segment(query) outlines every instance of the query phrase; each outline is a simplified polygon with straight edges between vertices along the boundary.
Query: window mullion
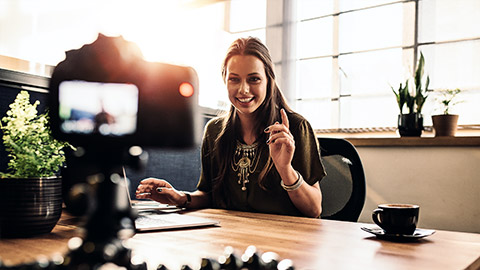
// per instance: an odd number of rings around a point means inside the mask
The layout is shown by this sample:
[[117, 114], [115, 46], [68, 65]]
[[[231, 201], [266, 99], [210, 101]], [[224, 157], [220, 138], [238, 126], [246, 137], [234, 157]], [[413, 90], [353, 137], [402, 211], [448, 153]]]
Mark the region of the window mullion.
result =
[[331, 101], [331, 111], [331, 126], [334, 128], [339, 128], [341, 123], [341, 106], [342, 100], [340, 99], [341, 93], [341, 87], [339, 74], [340, 70], [338, 58], [339, 52], [339, 0], [336, 0], [334, 4], [334, 14], [333, 18], [332, 45], [332, 55], [333, 53], [332, 62], [332, 78]]

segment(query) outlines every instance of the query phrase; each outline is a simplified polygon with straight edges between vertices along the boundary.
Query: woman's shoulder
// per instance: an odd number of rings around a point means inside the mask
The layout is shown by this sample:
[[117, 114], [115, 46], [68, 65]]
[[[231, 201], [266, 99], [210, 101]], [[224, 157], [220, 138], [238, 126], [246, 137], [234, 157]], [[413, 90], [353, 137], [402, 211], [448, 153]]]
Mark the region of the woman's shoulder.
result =
[[218, 116], [209, 120], [206, 124], [204, 130], [204, 137], [209, 138], [215, 138], [222, 129], [224, 124], [225, 119], [226, 118], [222, 116]]
[[216, 116], [218, 117], [214, 117], [207, 122], [205, 126], [206, 131], [207, 130], [211, 130], [213, 129], [217, 130], [220, 129], [223, 125], [223, 123], [225, 119], [225, 117], [221, 116]]
[[304, 125], [310, 126], [310, 125], [307, 119], [297, 112], [291, 111], [292, 112], [288, 112], [287, 115], [289, 120], [290, 128], [299, 128], [302, 126], [306, 126]]

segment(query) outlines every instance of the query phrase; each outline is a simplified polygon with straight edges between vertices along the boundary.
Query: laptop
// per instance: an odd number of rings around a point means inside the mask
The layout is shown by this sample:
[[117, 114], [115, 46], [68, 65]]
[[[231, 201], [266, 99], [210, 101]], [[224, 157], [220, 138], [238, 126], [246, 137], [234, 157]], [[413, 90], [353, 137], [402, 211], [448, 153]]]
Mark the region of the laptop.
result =
[[139, 211], [146, 210], [144, 211], [153, 210], [174, 210], [172, 211], [178, 210], [182, 210], [177, 207], [173, 205], [164, 204], [154, 201], [150, 200], [134, 201], [131, 199], [129, 187], [129, 183], [127, 179], [125, 168], [123, 166], [123, 172], [124, 182], [126, 189], [128, 197], [129, 202], [131, 207]]
[[174, 213], [183, 209], [171, 205], [163, 204], [153, 201], [148, 201], [132, 202], [129, 191], [125, 168], [123, 168], [125, 187], [130, 206], [138, 212], [138, 216], [135, 221], [136, 232], [152, 231], [176, 229], [209, 226], [215, 226], [219, 225], [219, 221], [205, 218]]

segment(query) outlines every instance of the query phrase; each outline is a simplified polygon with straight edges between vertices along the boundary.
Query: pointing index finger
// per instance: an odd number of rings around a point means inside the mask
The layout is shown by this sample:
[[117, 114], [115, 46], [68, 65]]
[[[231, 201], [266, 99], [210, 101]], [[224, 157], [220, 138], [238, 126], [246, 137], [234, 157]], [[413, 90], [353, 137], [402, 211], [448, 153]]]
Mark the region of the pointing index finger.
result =
[[289, 121], [286, 113], [284, 109], [282, 107], [281, 112], [282, 124], [284, 124], [289, 130]]

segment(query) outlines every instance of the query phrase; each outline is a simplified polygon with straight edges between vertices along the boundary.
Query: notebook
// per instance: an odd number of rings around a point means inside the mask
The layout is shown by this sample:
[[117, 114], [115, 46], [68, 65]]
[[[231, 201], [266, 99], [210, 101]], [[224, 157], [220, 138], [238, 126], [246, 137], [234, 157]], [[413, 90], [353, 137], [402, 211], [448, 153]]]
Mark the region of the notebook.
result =
[[200, 217], [191, 216], [180, 214], [174, 212], [181, 210], [180, 208], [171, 205], [158, 203], [159, 202], [150, 201], [132, 202], [129, 191], [125, 168], [123, 168], [123, 171], [127, 196], [130, 203], [130, 206], [138, 211], [138, 216], [135, 221], [136, 231], [140, 232], [145, 231], [162, 230], [186, 228], [196, 227], [211, 226], [219, 225], [219, 221]]

